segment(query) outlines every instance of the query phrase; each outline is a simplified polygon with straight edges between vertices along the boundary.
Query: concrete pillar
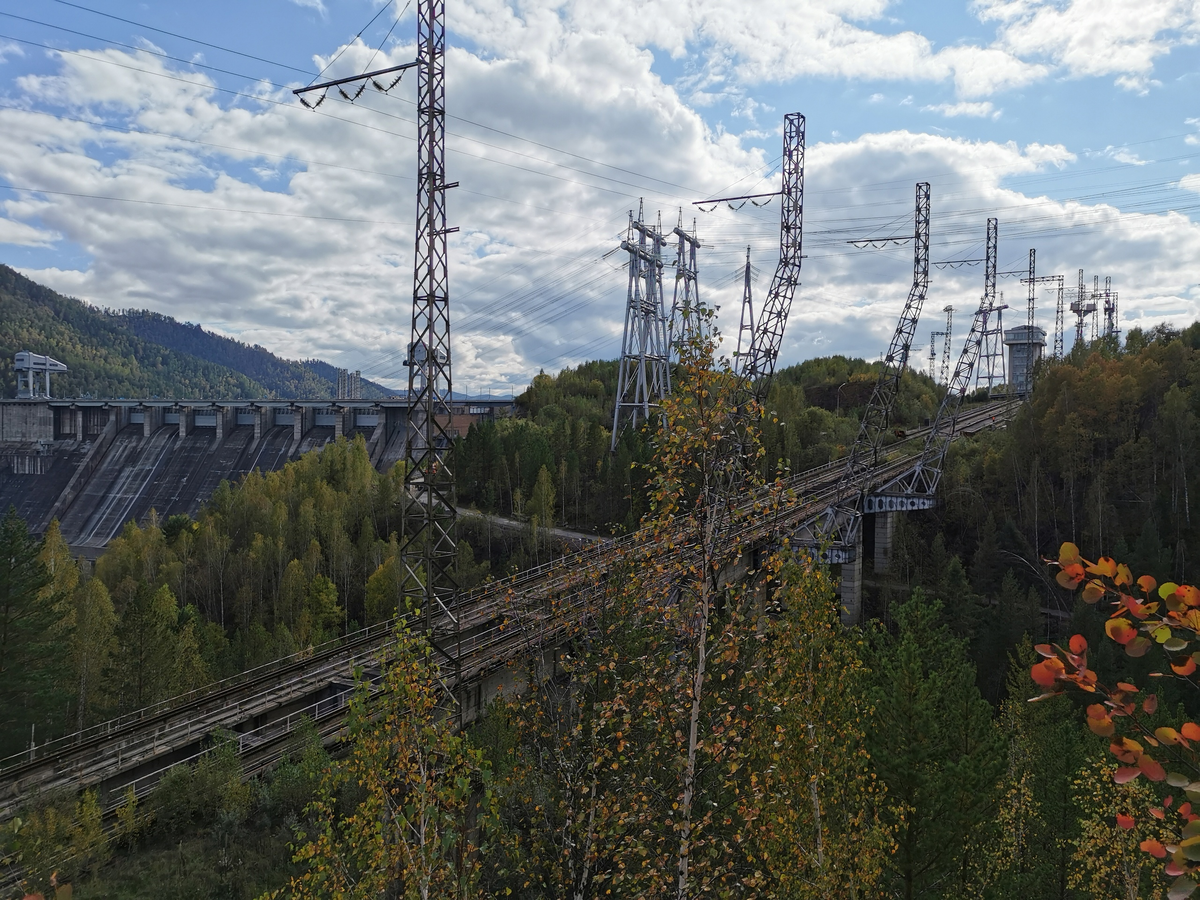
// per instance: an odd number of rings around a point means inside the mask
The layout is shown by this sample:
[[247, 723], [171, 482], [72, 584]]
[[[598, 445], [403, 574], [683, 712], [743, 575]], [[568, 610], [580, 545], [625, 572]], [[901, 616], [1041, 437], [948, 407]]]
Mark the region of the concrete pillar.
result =
[[297, 446], [303, 437], [304, 429], [304, 418], [305, 408], [294, 404], [292, 408], [293, 414], [293, 441]]
[[148, 438], [151, 434], [153, 429], [155, 409], [145, 405], [138, 407], [143, 415], [143, 437]]
[[[267, 416], [271, 416], [273, 420], [274, 413], [272, 409], [268, 407], [251, 407], [257, 413], [254, 417], [254, 441], [256, 442], [261, 439], [264, 429], [271, 426], [265, 424], [265, 420]], [[272, 420], [271, 425], [274, 424]]]
[[182, 440], [187, 436], [190, 423], [189, 419], [190, 413], [190, 409], [186, 407], [179, 407], [179, 438]]
[[334, 412], [334, 435], [335, 439], [344, 435], [346, 417], [353, 414], [353, 410], [348, 410], [334, 405], [332, 408]]
[[886, 572], [890, 566], [890, 562], [898, 517], [903, 513], [897, 512], [876, 512], [874, 516], [874, 573], [879, 574]]
[[74, 432], [74, 439], [78, 441], [84, 440], [83, 427], [83, 410], [78, 407], [73, 408]]
[[227, 424], [226, 420], [230, 409], [219, 406], [214, 406], [215, 420], [215, 443], [220, 444], [224, 439], [227, 428]]
[[861, 542], [854, 555], [854, 559], [842, 564], [841, 582], [839, 591], [841, 604], [841, 617], [844, 625], [849, 626], [860, 624], [862, 613], [862, 550]]

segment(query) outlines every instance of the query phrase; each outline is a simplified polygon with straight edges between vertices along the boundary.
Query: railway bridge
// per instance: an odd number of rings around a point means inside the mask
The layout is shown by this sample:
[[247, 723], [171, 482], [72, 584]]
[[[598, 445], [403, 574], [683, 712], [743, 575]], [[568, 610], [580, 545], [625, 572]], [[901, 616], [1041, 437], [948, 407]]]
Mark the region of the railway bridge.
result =
[[[235, 736], [247, 776], [267, 771], [290, 750], [297, 725], [307, 718], [327, 743], [336, 742], [343, 733], [348, 700], [360, 671], [369, 676], [392, 633], [393, 623], [381, 623], [182, 696], [137, 711], [0, 761], [0, 822], [12, 817], [31, 794], [44, 791], [96, 789], [106, 810], [115, 809], [128, 789], [144, 798], [168, 768], [194, 760], [208, 750], [213, 732], [221, 728]], [[552, 670], [560, 648], [596, 604], [605, 571], [617, 554], [645, 542], [647, 535], [637, 532], [614, 541], [604, 541], [504, 581], [488, 583], [460, 596], [451, 612], [458, 621], [453, 630], [445, 619], [434, 623], [433, 636], [453, 651], [455, 666], [446, 668], [446, 685], [456, 698], [465, 722], [480, 716], [501, 685], [515, 683], [534, 661]], [[768, 518], [747, 518], [738, 536], [745, 546], [765, 548], [784, 537], [801, 538], [829, 508], [853, 502], [855, 496], [870, 498], [922, 462], [937, 424], [890, 445], [877, 465], [852, 486], [844, 483], [844, 459], [792, 476], [782, 484], [788, 499]], [[950, 439], [1005, 425], [1019, 404], [1005, 399], [962, 411], [950, 432]], [[740, 505], [748, 511], [776, 485], [740, 499]]]

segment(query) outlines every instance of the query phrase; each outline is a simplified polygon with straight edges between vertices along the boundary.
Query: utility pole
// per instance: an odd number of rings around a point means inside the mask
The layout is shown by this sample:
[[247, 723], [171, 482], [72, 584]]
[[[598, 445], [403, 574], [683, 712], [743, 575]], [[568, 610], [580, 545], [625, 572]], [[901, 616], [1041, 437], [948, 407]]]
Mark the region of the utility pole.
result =
[[628, 423], [637, 428], [640, 421], [649, 421], [652, 407], [671, 392], [669, 364], [670, 340], [662, 288], [662, 249], [667, 243], [661, 232], [661, 221], [657, 228], [644, 223], [644, 206], [639, 202], [638, 217], [635, 221], [631, 210], [626, 239], [622, 241], [621, 248], [629, 253], [629, 272], [626, 313], [610, 451], [615, 452], [622, 428]]
[[672, 309], [669, 323], [671, 347], [677, 354], [679, 345], [701, 332], [701, 326], [698, 314], [699, 310], [697, 251], [701, 244], [696, 235], [695, 219], [691, 233], [683, 229], [682, 209], [680, 208], [678, 222], [672, 233], [678, 238], [675, 266], [676, 272]]

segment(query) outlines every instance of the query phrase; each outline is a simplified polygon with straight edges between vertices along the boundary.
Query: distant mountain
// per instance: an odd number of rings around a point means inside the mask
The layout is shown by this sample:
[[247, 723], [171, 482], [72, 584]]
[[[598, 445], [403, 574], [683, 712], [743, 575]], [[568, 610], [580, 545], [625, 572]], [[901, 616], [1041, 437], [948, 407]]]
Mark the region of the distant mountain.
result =
[[[15, 377], [10, 364], [15, 352], [25, 349], [54, 357], [68, 366], [69, 372], [52, 377], [52, 392], [59, 397], [238, 399], [274, 397], [321, 400], [335, 396], [337, 369], [319, 360], [300, 362], [283, 359], [264, 349], [205, 331], [202, 327], [153, 312], [102, 310], [51, 290], [0, 264], [0, 395], [15, 397]], [[367, 400], [387, 396], [392, 392], [372, 382], [364, 381], [362, 394]]]

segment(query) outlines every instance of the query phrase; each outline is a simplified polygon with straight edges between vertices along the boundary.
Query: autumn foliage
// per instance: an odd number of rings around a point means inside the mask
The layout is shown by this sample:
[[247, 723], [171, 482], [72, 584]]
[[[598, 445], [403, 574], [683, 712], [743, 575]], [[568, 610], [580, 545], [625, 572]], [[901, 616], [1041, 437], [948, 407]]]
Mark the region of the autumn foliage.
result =
[[[1147, 838], [1140, 842], [1141, 851], [1164, 862], [1164, 872], [1175, 879], [1167, 896], [1174, 900], [1191, 896], [1200, 880], [1200, 814], [1193, 812], [1193, 802], [1200, 808], [1200, 724], [1189, 721], [1157, 726], [1158, 696], [1125, 680], [1106, 686], [1089, 665], [1089, 646], [1084, 636], [1076, 634], [1063, 646], [1042, 643], [1035, 648], [1042, 659], [1031, 667], [1031, 678], [1048, 691], [1033, 700], [1055, 696], [1073, 687], [1095, 700], [1086, 707], [1087, 725], [1094, 734], [1109, 739], [1109, 751], [1118, 763], [1112, 778], [1118, 784], [1127, 784], [1141, 778], [1168, 786], [1172, 791], [1144, 812], [1161, 824], [1165, 839]], [[1093, 563], [1083, 558], [1076, 544], [1063, 543], [1057, 562], [1056, 581], [1065, 588], [1079, 592], [1083, 602], [1110, 611], [1103, 631], [1129, 657], [1142, 658], [1155, 648], [1165, 663], [1150, 678], [1166, 678], [1199, 687], [1195, 678], [1200, 651], [1191, 649], [1200, 637], [1200, 589], [1170, 582], [1160, 584], [1149, 574], [1135, 579], [1129, 567], [1104, 556]], [[1115, 814], [1115, 826], [1126, 831], [1136, 828], [1141, 811], [1129, 810]]]

